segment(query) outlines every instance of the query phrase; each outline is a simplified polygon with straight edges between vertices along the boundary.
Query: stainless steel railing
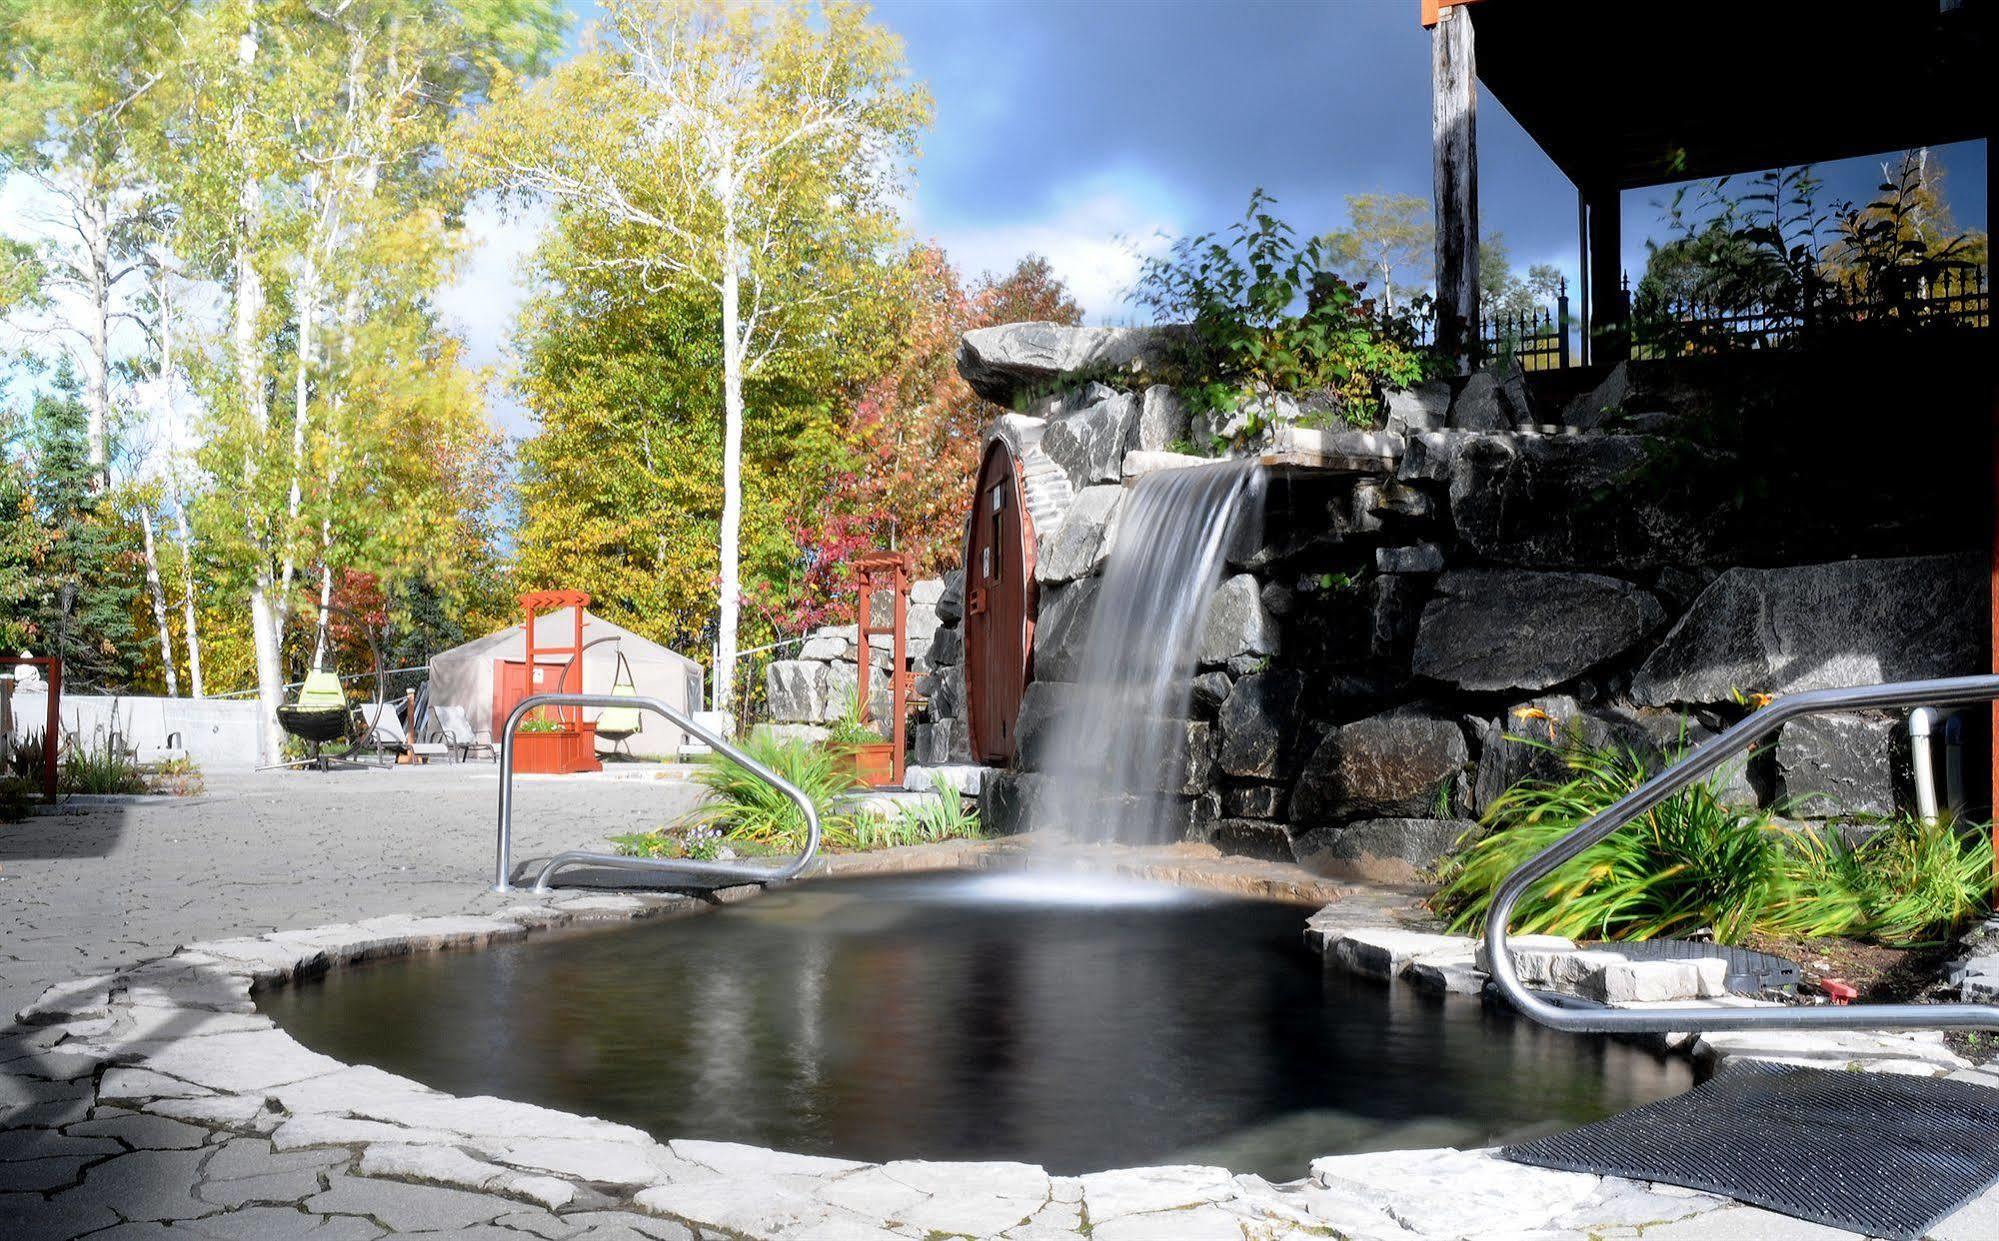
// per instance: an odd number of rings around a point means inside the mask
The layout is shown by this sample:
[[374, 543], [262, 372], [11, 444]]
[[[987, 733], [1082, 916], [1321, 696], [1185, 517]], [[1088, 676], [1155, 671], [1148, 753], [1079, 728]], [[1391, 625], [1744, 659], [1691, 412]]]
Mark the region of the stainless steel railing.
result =
[[1507, 929], [1516, 903], [1538, 881], [1635, 818], [1646, 813], [1791, 719], [1834, 710], [1906, 708], [1921, 705], [1958, 705], [1999, 699], [1999, 676], [1983, 675], [1803, 692], [1779, 698], [1712, 739], [1516, 869], [1499, 887], [1487, 915], [1486, 939], [1492, 980], [1518, 1011], [1545, 1025], [1562, 1030], [1596, 1033], [1653, 1033], [1778, 1029], [1999, 1028], [1999, 1006], [1983, 1004], [1887, 1004], [1835, 1007], [1714, 1008], [1697, 1006], [1654, 1007], [1642, 1010], [1562, 1008], [1531, 993], [1521, 984], [1508, 945]]
[[679, 859], [653, 859], [571, 850], [554, 856], [540, 870], [532, 889], [537, 894], [547, 893], [551, 876], [562, 867], [583, 864], [761, 883], [788, 880], [802, 873], [815, 857], [822, 837], [816, 809], [803, 792], [720, 736], [677, 709], [656, 698], [589, 694], [552, 693], [527, 696], [509, 714], [501, 734], [500, 783], [494, 892], [515, 891], [510, 880], [515, 736], [519, 725], [531, 711], [543, 706], [579, 706], [633, 708], [655, 712], [754, 774], [798, 805], [807, 823], [807, 840], [799, 853], [781, 866]]

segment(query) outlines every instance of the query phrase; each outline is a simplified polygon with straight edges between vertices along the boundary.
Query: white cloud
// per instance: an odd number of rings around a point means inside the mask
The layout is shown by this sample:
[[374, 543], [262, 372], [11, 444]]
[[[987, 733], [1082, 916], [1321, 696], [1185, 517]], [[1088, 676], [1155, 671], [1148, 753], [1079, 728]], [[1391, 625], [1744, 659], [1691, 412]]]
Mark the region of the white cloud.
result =
[[1006, 223], [958, 226], [926, 220], [920, 193], [908, 209], [911, 227], [921, 236], [934, 237], [968, 279], [985, 272], [1004, 273], [1029, 252], [1044, 256], [1084, 309], [1089, 323], [1126, 321], [1142, 314], [1124, 301], [1146, 257], [1157, 253], [1185, 226], [1169, 192], [1148, 177], [1109, 172], [1061, 187], [1049, 196], [1050, 207], [1034, 217]]

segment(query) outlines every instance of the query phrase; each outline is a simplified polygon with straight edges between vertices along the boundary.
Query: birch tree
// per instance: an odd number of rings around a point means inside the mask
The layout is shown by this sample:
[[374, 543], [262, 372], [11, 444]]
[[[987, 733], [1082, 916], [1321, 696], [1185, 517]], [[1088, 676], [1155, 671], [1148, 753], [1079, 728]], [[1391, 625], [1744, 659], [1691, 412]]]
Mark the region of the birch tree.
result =
[[614, 238], [613, 246], [567, 260], [622, 276], [624, 297], [641, 299], [692, 286], [719, 307], [721, 396], [724, 411], [714, 706], [732, 707], [740, 620], [745, 384], [789, 350], [812, 350], [837, 333], [844, 303], [883, 281], [883, 254], [896, 235], [896, 205], [931, 107], [926, 92], [909, 81], [899, 40], [854, 4], [828, 3], [817, 14], [803, 2], [734, 6], [688, 0], [612, 0], [583, 52], [535, 85], [502, 91], [466, 130], [464, 148], [472, 163], [519, 202], [551, 203], [557, 212], [590, 217]]
[[150, 4], [105, 4], [95, 0], [11, 0], [0, 4], [0, 55], [6, 63], [6, 86], [0, 90], [0, 168], [29, 178], [36, 188], [24, 220], [39, 243], [41, 293], [50, 299], [42, 322], [29, 328], [57, 343], [80, 376], [87, 419], [87, 459], [99, 491], [109, 487], [113, 385], [127, 283], [142, 270], [140, 223], [158, 204], [132, 153], [128, 135], [147, 122], [149, 97], [170, 66], [160, 52], [171, 29], [163, 7]]

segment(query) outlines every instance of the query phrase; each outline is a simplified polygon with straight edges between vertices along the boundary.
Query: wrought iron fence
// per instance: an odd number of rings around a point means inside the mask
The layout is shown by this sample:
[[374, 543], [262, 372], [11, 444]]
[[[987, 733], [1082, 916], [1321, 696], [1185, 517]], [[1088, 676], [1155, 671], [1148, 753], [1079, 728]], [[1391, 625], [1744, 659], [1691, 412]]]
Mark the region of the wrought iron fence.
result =
[[[1623, 278], [1620, 304], [1596, 315], [1602, 330], [1629, 337], [1631, 357], [1642, 359], [1809, 348], [1817, 339], [1851, 329], [1877, 328], [1904, 333], [1940, 333], [1991, 327], [1989, 267], [1966, 264], [1894, 287], [1870, 289], [1845, 281], [1815, 280], [1784, 301], [1728, 304], [1685, 297], [1634, 308], [1629, 274]], [[1571, 301], [1564, 281], [1553, 305], [1492, 313], [1482, 326], [1477, 360], [1482, 364], [1511, 356], [1528, 371], [1562, 369], [1581, 361], [1581, 326], [1571, 316]], [[1417, 342], [1426, 346], [1434, 342], [1434, 319], [1426, 315], [1416, 321]]]
[[1871, 289], [1836, 281], [1811, 281], [1786, 300], [1729, 305], [1692, 299], [1677, 299], [1633, 309], [1628, 273], [1623, 281], [1623, 297], [1631, 330], [1631, 354], [1635, 359], [1806, 348], [1817, 338], [1846, 329], [1874, 326], [1911, 333], [1985, 328], [1990, 326], [1989, 270], [1984, 265], [1945, 269], [1926, 279], [1897, 287]]

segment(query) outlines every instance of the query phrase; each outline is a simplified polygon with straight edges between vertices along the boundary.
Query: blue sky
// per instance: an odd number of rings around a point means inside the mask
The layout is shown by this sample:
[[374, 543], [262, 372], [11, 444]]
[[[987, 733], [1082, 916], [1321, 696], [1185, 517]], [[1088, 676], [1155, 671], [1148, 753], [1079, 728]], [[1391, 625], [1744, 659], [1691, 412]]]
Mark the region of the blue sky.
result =
[[[1155, 236], [1218, 228], [1238, 216], [1251, 189], [1263, 185], [1302, 233], [1342, 224], [1346, 194], [1382, 190], [1428, 196], [1430, 187], [1429, 48], [1411, 0], [877, 0], [876, 17], [905, 38], [910, 69], [936, 96], [935, 124], [925, 139], [908, 221], [915, 235], [939, 241], [967, 272], [1004, 269], [1030, 249], [1048, 256], [1095, 321], [1122, 321], [1134, 313], [1119, 300], [1134, 267], [1130, 247]], [[1488, 93], [1478, 103], [1482, 227], [1502, 236], [1516, 268], [1543, 261], [1576, 271], [1575, 190]], [[512, 263], [531, 241], [531, 228], [474, 214], [488, 241], [447, 307], [460, 315], [480, 361], [496, 358], [512, 304]], [[1983, 143], [1938, 149], [1960, 224], [1985, 226]], [[1635, 280], [1669, 189], [1634, 191], [1625, 197], [1626, 262]], [[1821, 167], [1831, 197], [1866, 198], [1879, 178], [1879, 159]], [[501, 411], [509, 430], [520, 430], [514, 411]], [[595, 10], [579, 5], [579, 28]]]

